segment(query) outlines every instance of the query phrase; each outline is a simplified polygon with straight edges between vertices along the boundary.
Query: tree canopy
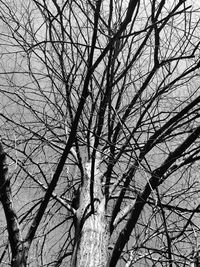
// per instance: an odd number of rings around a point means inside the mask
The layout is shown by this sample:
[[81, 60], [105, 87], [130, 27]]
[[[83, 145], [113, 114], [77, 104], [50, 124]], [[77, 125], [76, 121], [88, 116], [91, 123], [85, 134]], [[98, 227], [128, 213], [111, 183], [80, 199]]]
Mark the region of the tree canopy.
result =
[[99, 266], [103, 267], [126, 266], [188, 266], [198, 258], [200, 233], [199, 216], [200, 208], [199, 195], [200, 190], [199, 171], [200, 147], [200, 93], [199, 82], [200, 60], [200, 33], [199, 8], [197, 3], [187, 0], [166, 1], [162, 0], [99, 0], [95, 1], [43, 0], [16, 1], [0, 1], [0, 54], [1, 58], [0, 69], [0, 133], [1, 137], [0, 154], [0, 199], [1, 203], [0, 260], [2, 266]]

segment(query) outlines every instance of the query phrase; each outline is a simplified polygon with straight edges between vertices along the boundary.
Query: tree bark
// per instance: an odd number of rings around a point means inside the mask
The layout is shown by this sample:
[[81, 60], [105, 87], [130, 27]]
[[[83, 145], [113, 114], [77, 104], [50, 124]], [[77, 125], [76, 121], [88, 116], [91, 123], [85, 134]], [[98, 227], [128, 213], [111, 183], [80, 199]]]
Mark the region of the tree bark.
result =
[[4, 211], [7, 223], [8, 235], [10, 245], [12, 254], [11, 267], [26, 267], [27, 257], [27, 251], [25, 248], [17, 216], [13, 206], [13, 201], [11, 191], [10, 180], [7, 174], [8, 173], [8, 169], [6, 161], [6, 155], [3, 149], [3, 147], [1, 143], [0, 144], [0, 201], [2, 204]]
[[91, 203], [90, 189], [91, 173], [91, 162], [87, 163], [85, 179], [83, 186], [81, 187], [80, 194], [79, 208], [77, 210], [76, 214], [76, 218], [77, 222], [75, 228], [76, 228], [74, 252], [72, 262], [72, 267], [106, 267], [108, 260], [108, 250], [109, 234], [109, 230], [106, 217], [105, 204], [105, 197], [102, 192], [102, 187], [101, 180], [102, 176], [98, 164], [95, 166], [94, 175], [93, 200], [94, 198], [94, 212], [92, 212]]

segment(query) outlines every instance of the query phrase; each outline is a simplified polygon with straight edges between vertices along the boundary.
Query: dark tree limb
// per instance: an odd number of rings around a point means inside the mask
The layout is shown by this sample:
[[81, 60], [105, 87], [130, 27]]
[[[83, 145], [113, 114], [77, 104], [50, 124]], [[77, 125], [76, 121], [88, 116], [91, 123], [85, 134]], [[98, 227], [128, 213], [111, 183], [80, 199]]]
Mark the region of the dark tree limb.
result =
[[7, 224], [8, 234], [11, 249], [12, 255], [11, 267], [24, 267], [26, 266], [27, 256], [27, 251], [24, 245], [24, 243], [22, 237], [18, 219], [15, 210], [14, 211], [12, 196], [11, 191], [10, 180], [8, 176], [8, 169], [6, 161], [6, 155], [3, 149], [3, 147], [1, 143], [0, 144], [0, 200], [3, 206]]

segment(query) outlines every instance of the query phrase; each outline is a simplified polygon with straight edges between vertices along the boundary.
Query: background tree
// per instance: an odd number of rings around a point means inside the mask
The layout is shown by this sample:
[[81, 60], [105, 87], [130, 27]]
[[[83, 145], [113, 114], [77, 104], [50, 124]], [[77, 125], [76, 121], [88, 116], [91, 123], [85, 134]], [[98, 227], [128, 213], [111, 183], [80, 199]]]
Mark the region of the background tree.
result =
[[[34, 0], [30, 1], [0, 1], [1, 52], [0, 93], [1, 100], [0, 197], [6, 220], [1, 219], [1, 233], [0, 261], [2, 266], [108, 266], [188, 266], [198, 258], [199, 240], [199, 194], [200, 186], [198, 174], [198, 168], [200, 156], [200, 142], [199, 49], [199, 10], [197, 5], [188, 0], [170, 1], [140, 1], [136, 0], [124, 1], [79, 1]], [[7, 156], [7, 164], [5, 160], [5, 151]]]

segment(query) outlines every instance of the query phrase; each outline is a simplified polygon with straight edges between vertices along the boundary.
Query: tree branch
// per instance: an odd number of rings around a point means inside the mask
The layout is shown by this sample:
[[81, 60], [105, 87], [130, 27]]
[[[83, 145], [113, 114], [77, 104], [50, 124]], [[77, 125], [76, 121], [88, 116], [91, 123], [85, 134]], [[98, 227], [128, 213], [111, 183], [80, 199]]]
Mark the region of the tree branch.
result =
[[0, 144], [0, 200], [3, 206], [4, 211], [6, 219], [8, 232], [8, 235], [11, 248], [12, 256], [11, 266], [14, 267], [18, 267], [25, 266], [27, 256], [25, 256], [25, 251], [21, 232], [18, 219], [15, 211], [13, 207], [13, 203], [11, 191], [10, 180], [8, 177], [8, 169], [6, 161], [6, 155], [3, 149], [3, 147], [1, 143]]

